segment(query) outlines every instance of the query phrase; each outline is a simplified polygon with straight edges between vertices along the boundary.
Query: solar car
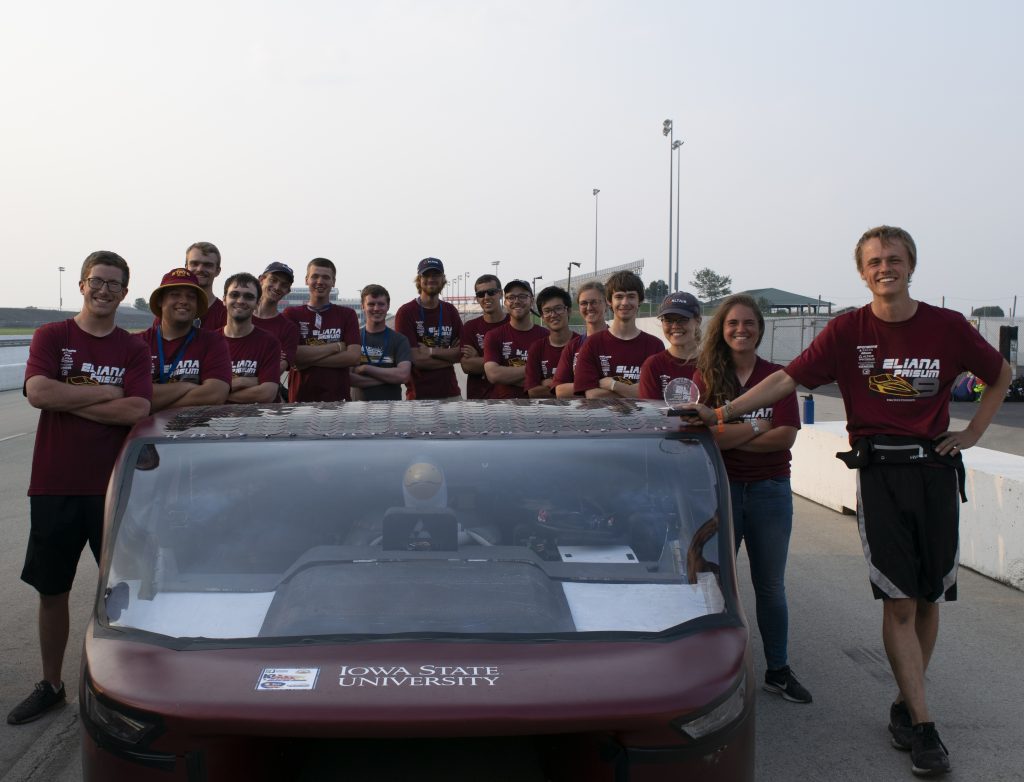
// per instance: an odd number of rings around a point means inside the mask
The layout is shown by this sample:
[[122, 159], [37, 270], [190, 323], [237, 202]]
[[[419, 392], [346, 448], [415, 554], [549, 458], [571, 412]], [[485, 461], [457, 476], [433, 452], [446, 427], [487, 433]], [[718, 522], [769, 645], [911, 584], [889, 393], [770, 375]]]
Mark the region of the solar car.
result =
[[98, 596], [85, 641], [80, 697], [84, 779], [99, 780], [534, 780], [603, 782], [754, 779], [753, 679], [748, 628], [738, 600], [727, 479], [717, 450], [707, 431], [685, 427], [654, 402], [524, 400], [236, 406], [165, 411], [135, 426], [115, 467], [108, 494]]

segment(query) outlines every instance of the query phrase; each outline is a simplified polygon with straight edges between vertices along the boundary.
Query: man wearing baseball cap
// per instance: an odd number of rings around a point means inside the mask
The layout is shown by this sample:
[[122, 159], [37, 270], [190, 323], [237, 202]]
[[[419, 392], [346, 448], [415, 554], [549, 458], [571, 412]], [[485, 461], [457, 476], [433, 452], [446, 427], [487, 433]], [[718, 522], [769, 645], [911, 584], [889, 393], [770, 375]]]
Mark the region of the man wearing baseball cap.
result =
[[419, 261], [415, 283], [419, 296], [398, 309], [395, 319], [395, 330], [407, 337], [412, 348], [413, 374], [406, 390], [406, 399], [441, 399], [462, 397], [453, 366], [463, 358], [460, 343], [462, 332], [462, 321], [457, 309], [449, 303], [440, 300], [440, 294], [446, 284], [443, 264], [440, 259], [429, 257]]
[[511, 281], [504, 286], [506, 308], [509, 314], [508, 322], [489, 332], [484, 341], [484, 369], [487, 380], [493, 384], [492, 398], [528, 398], [528, 393], [524, 386], [528, 349], [534, 342], [547, 337], [548, 331], [543, 327], [534, 324], [532, 319], [534, 298], [529, 282], [517, 279]]
[[160, 284], [150, 296], [150, 308], [160, 322], [137, 336], [151, 351], [153, 387], [152, 411], [181, 407], [223, 404], [228, 396], [232, 374], [230, 357], [224, 334], [194, 327], [194, 320], [207, 312], [208, 300], [195, 275], [186, 268], [176, 268], [165, 274]]
[[291, 267], [281, 262], [271, 262], [259, 277], [260, 296], [256, 311], [252, 319], [253, 325], [273, 335], [279, 340], [282, 350], [280, 370], [283, 374], [294, 366], [299, 339], [299, 329], [295, 322], [283, 316], [279, 311], [280, 301], [289, 294], [294, 280], [294, 273]]
[[641, 367], [639, 389], [639, 398], [663, 400], [665, 387], [673, 379], [680, 377], [692, 378], [696, 369], [696, 359], [700, 334], [701, 304], [692, 294], [680, 291], [667, 296], [662, 302], [657, 315], [661, 322], [664, 335], [669, 344], [669, 348], [648, 358]]

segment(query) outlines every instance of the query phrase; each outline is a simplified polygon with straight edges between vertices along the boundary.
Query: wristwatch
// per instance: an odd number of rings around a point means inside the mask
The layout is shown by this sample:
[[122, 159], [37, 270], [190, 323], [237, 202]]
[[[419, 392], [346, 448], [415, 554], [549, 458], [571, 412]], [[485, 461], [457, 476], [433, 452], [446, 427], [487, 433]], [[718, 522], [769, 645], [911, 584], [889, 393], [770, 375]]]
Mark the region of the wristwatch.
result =
[[749, 418], [749, 422], [755, 435], [755, 436], [761, 434], [761, 428], [756, 418]]

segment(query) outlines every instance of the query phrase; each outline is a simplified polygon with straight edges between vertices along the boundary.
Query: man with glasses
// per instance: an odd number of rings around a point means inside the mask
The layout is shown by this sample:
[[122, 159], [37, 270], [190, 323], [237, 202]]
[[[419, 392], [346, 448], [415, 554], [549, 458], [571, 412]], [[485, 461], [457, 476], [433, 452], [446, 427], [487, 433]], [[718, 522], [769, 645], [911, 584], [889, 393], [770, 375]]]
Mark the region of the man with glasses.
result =
[[395, 328], [407, 338], [412, 349], [412, 378], [406, 389], [406, 399], [459, 399], [461, 394], [453, 365], [461, 360], [462, 352], [460, 345], [462, 330], [462, 321], [457, 309], [452, 304], [440, 300], [440, 295], [447, 282], [442, 261], [429, 256], [419, 262], [414, 282], [419, 296], [400, 307], [396, 314]]
[[200, 327], [210, 331], [220, 331], [227, 321], [227, 311], [223, 302], [217, 298], [213, 288], [214, 282], [221, 271], [221, 256], [217, 247], [211, 242], [195, 242], [186, 251], [185, 266], [196, 278], [207, 300], [207, 306], [204, 313], [200, 318]]
[[360, 295], [365, 318], [365, 326], [361, 332], [361, 345], [360, 364], [351, 370], [352, 398], [357, 401], [401, 400], [402, 385], [409, 382], [411, 375], [411, 349], [405, 336], [388, 327], [386, 321], [390, 303], [390, 293], [381, 285], [371, 284], [363, 288]]
[[631, 271], [620, 271], [610, 277], [606, 286], [606, 299], [613, 309], [613, 320], [609, 328], [587, 340], [581, 349], [577, 361], [574, 384], [575, 394], [584, 394], [588, 398], [637, 398], [641, 366], [648, 357], [664, 350], [664, 345], [659, 338], [641, 331], [635, 321], [644, 297], [644, 287], [640, 278]]
[[572, 398], [575, 394], [574, 385], [575, 369], [580, 349], [587, 339], [608, 327], [605, 318], [606, 313], [605, 290], [604, 285], [597, 281], [590, 281], [581, 285], [577, 292], [577, 304], [585, 324], [585, 333], [581, 335], [573, 333], [569, 343], [562, 352], [554, 377], [554, 389], [556, 398]]
[[150, 350], [153, 384], [152, 411], [156, 412], [168, 408], [223, 404], [230, 390], [231, 364], [229, 352], [223, 334], [195, 327], [194, 321], [207, 312], [207, 299], [195, 276], [185, 268], [176, 268], [167, 273], [150, 297], [150, 309], [159, 319], [159, 323], [137, 336]]
[[252, 274], [240, 273], [227, 278], [224, 287], [224, 297], [228, 311], [228, 320], [223, 330], [228, 346], [232, 368], [232, 376], [227, 403], [267, 403], [277, 400], [279, 389], [281, 345], [274, 336], [254, 325], [253, 317], [260, 295], [259, 281]]
[[536, 341], [528, 349], [524, 386], [530, 398], [554, 398], [554, 374], [563, 353], [573, 334], [569, 326], [569, 321], [571, 314], [571, 298], [565, 290], [556, 286], [549, 286], [541, 291], [537, 298], [538, 306], [543, 320], [549, 331], [547, 336]]
[[98, 561], [102, 532], [105, 494], [114, 461], [131, 426], [149, 414], [152, 389], [148, 353], [141, 343], [115, 324], [116, 309], [128, 293], [129, 267], [122, 257], [106, 250], [89, 254], [82, 266], [79, 287], [83, 299], [81, 311], [71, 319], [42, 326], [33, 334], [25, 375], [24, 393], [30, 404], [40, 410], [29, 486], [30, 534], [21, 578], [39, 593], [38, 627], [43, 676], [29, 696], [8, 713], [9, 724], [29, 723], [67, 701], [61, 671], [69, 633], [68, 600], [80, 556], [86, 542]]
[[260, 296], [252, 321], [255, 326], [275, 336], [281, 344], [280, 372], [284, 373], [294, 366], [299, 338], [299, 330], [295, 322], [283, 316], [278, 310], [281, 300], [289, 294], [294, 280], [293, 270], [286, 264], [279, 262], [270, 263], [259, 278]]
[[490, 398], [493, 392], [493, 387], [484, 374], [484, 362], [483, 358], [484, 342], [487, 333], [508, 321], [508, 315], [503, 311], [501, 282], [494, 274], [484, 274], [475, 281], [475, 295], [483, 314], [466, 322], [463, 327], [461, 367], [467, 376], [467, 399], [483, 399]]
[[493, 385], [492, 398], [527, 398], [527, 392], [524, 387], [527, 353], [531, 344], [547, 336], [547, 329], [533, 324], [533, 296], [530, 284], [522, 280], [513, 280], [504, 286], [506, 308], [509, 314], [509, 321], [486, 334], [484, 345], [484, 368], [486, 377]]
[[327, 258], [315, 258], [307, 264], [306, 281], [309, 291], [309, 302], [304, 305], [288, 307], [282, 315], [298, 324], [299, 338], [295, 366], [289, 377], [289, 402], [318, 402], [347, 401], [350, 397], [350, 368], [359, 363], [359, 331], [358, 316], [353, 309], [332, 303], [329, 298], [336, 281], [336, 265]]

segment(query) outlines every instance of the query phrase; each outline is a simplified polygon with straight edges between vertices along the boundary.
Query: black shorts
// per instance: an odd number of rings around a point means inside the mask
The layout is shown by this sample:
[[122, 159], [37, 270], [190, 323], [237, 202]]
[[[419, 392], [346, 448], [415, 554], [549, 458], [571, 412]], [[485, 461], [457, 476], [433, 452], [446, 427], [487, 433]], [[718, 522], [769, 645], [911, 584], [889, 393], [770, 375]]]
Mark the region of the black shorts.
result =
[[903, 464], [899, 465], [872, 465], [858, 470], [858, 523], [873, 592], [876, 598], [916, 598], [933, 602], [956, 600], [956, 580], [959, 555], [959, 499], [956, 469], [947, 466]]
[[85, 544], [88, 543], [97, 562], [100, 554], [105, 496], [64, 496], [36, 495], [30, 497], [31, 529], [21, 578], [43, 595], [57, 595], [70, 591], [75, 577], [78, 562]]

